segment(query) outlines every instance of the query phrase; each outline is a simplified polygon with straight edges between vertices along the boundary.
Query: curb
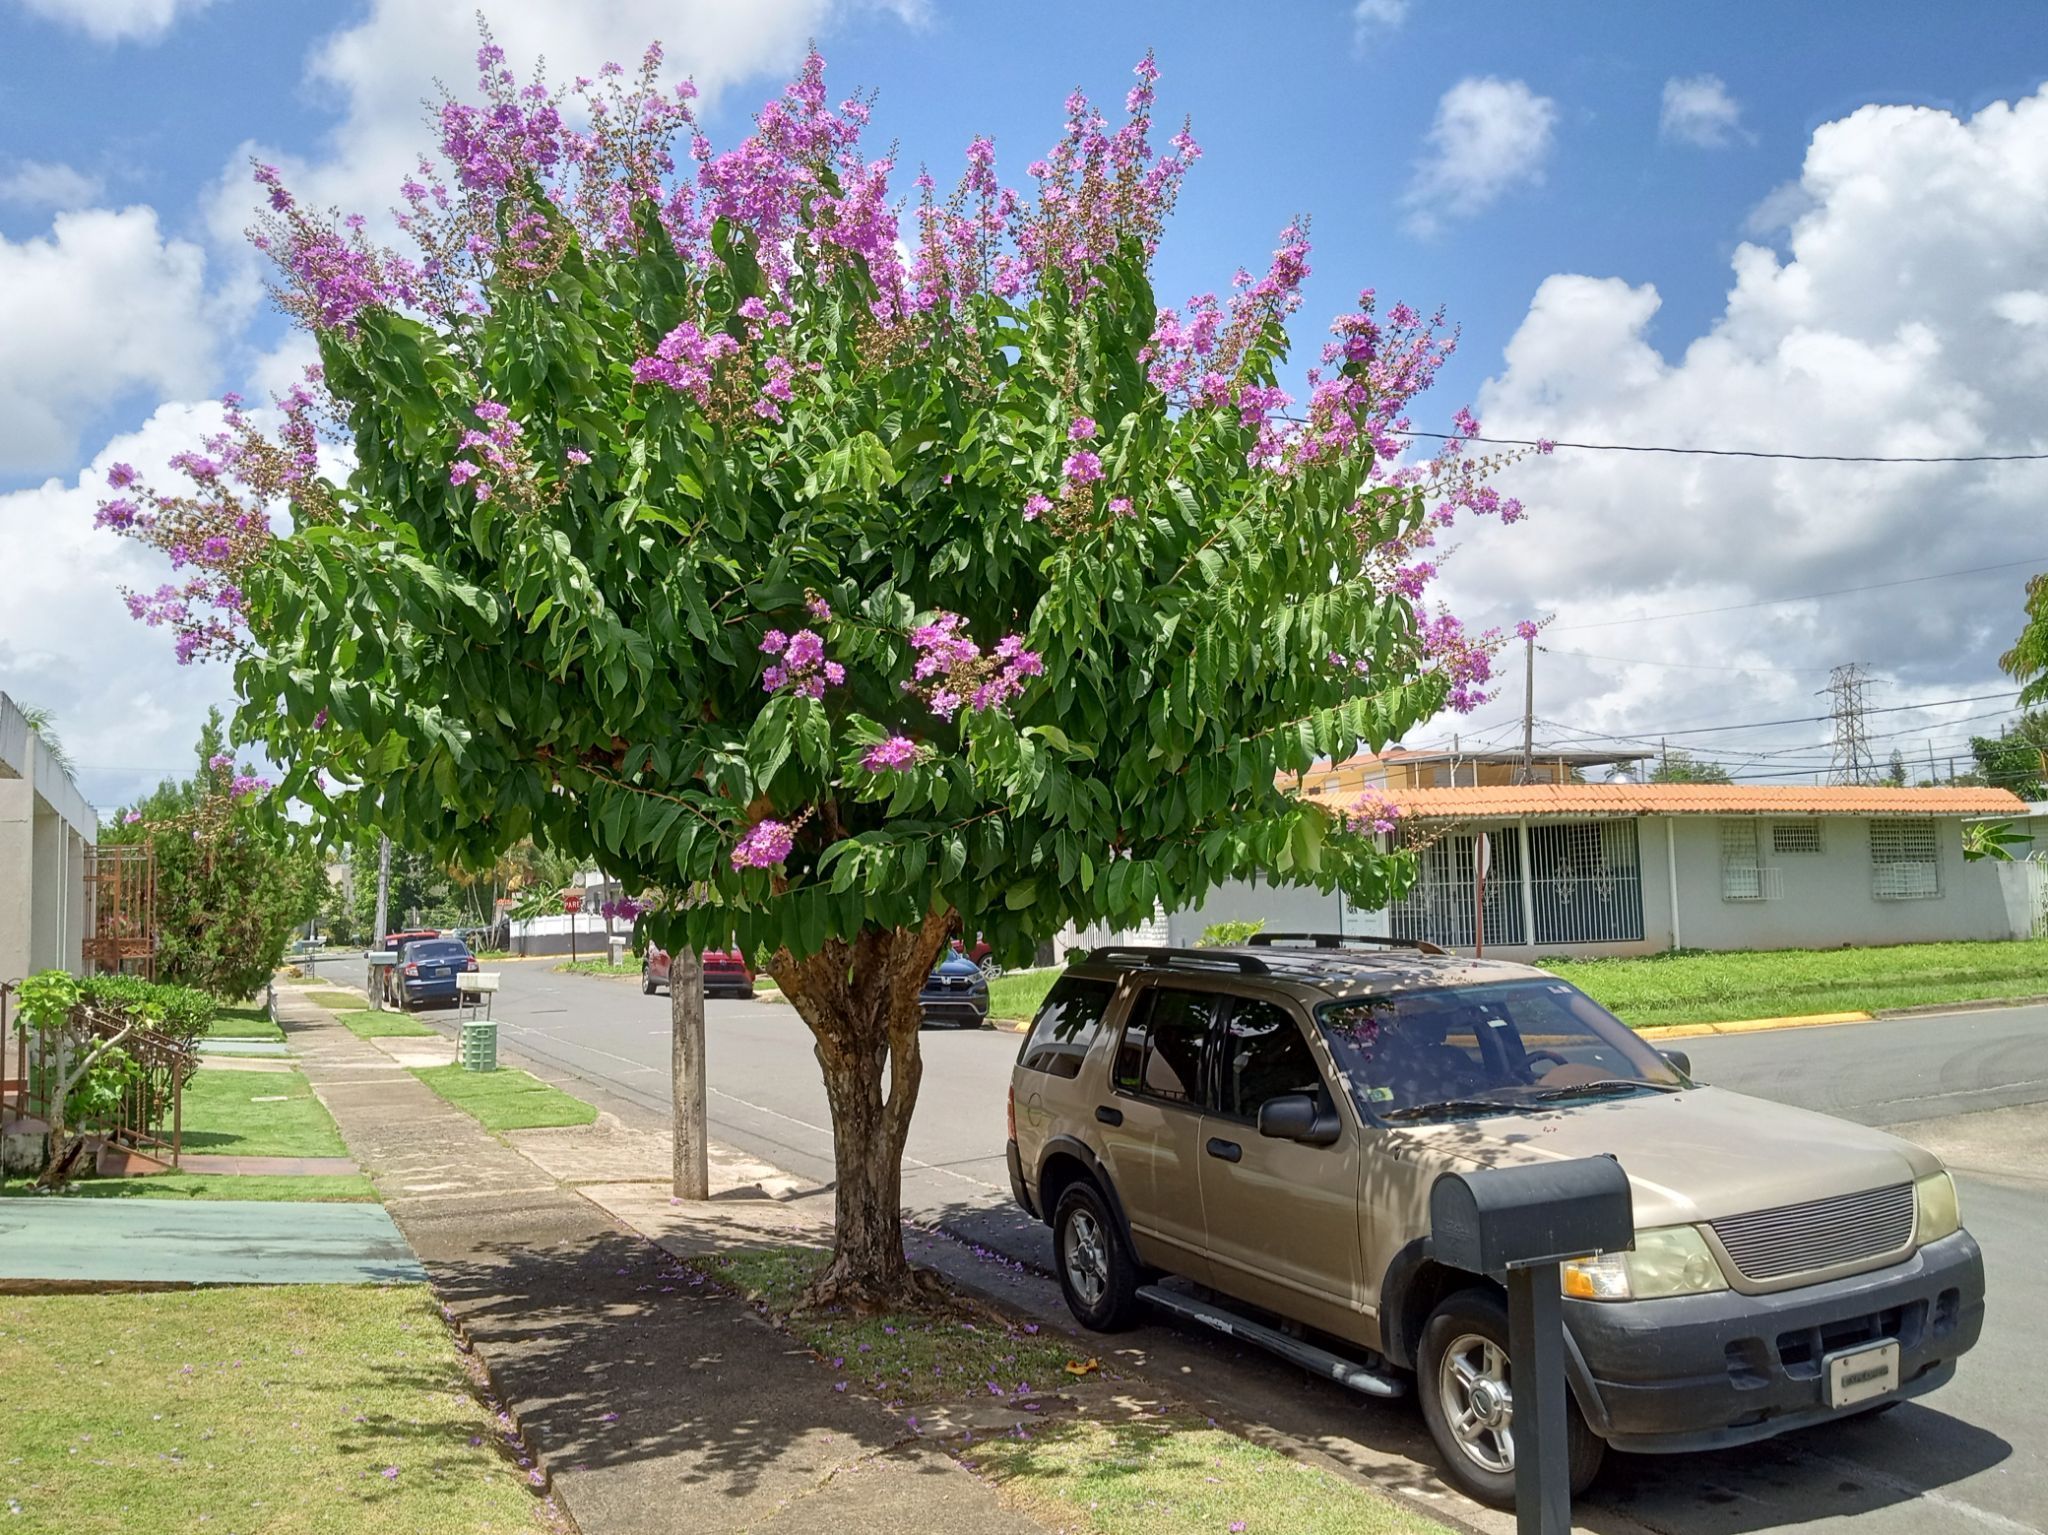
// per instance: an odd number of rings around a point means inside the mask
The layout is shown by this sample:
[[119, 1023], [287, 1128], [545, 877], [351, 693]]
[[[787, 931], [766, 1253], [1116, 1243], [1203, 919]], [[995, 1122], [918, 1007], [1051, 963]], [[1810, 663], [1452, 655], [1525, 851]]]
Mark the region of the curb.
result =
[[1801, 1028], [1831, 1026], [1872, 1021], [1876, 1015], [1865, 1011], [1840, 1012], [1691, 1024], [1640, 1029], [1635, 1031], [1646, 1040], [1725, 1034], [1739, 1034]]
[[992, 1018], [990, 1020], [990, 1026], [997, 1030], [1016, 1033], [1023, 1033], [1028, 1032], [1031, 1026], [1030, 1020], [1019, 1020]]
[[2048, 993], [2017, 997], [1916, 1005], [1902, 1008], [1877, 1010], [1873, 1016], [1879, 1019], [1899, 1019], [1955, 1013], [1990, 1011], [2008, 1008], [2048, 1004]]

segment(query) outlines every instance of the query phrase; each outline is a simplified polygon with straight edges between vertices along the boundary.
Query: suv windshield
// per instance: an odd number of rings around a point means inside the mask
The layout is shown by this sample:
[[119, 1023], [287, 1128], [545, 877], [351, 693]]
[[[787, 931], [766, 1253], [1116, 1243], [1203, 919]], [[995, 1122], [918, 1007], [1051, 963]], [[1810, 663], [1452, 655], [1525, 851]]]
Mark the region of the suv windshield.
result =
[[1460, 1118], [1677, 1089], [1686, 1084], [1673, 1067], [1604, 1008], [1565, 981], [1534, 978], [1328, 1003], [1317, 1010], [1318, 1023], [1362, 1115], [1383, 1122]]

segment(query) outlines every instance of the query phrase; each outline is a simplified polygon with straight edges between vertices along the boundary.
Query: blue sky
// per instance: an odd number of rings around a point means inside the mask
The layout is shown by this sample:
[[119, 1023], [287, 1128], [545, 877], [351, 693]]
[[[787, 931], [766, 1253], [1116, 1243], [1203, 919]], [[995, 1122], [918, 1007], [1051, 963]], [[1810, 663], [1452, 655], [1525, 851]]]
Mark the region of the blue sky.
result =
[[[1068, 88], [1115, 103], [1147, 46], [1158, 53], [1162, 121], [1189, 114], [1204, 149], [1155, 273], [1162, 299], [1225, 286], [1236, 264], [1260, 265], [1288, 216], [1312, 215], [1315, 271], [1297, 333], [1304, 342], [1362, 286], [1451, 314], [1465, 340], [1424, 413], [1439, 421], [1469, 399], [1516, 431], [1889, 453], [1901, 425], [1927, 425], [1906, 399], [1963, 401], [1943, 430], [2013, 449], [2029, 426], [1956, 360], [1978, 347], [1954, 295], [1931, 291], [1945, 263], [2023, 296], [2048, 287], [2023, 219], [1959, 258], [1913, 245], [1912, 224], [1941, 219], [2003, 108], [2040, 91], [2048, 7], [1972, 6], [1968, 25], [1933, 24], [1924, 5], [1804, 6], [1640, 6], [1327, 0], [1260, 7], [1190, 4], [1008, 6], [776, 0], [613, 5], [601, 25], [567, 0], [519, 0], [496, 11], [515, 63], [537, 42], [557, 75], [591, 70], [643, 14], [716, 94], [708, 123], [724, 143], [815, 35], [838, 88], [878, 92], [874, 136], [948, 180], [969, 133], [990, 132], [1011, 175], [1054, 138]], [[370, 194], [389, 183], [365, 142], [398, 139], [436, 64], [462, 84], [460, 56], [442, 47], [464, 3], [262, 4], [254, 0], [0, 0], [0, 252], [54, 287], [31, 320], [72, 299], [94, 317], [13, 357], [0, 329], [0, 398], [65, 401], [42, 440], [0, 440], [0, 545], [84, 503], [50, 498], [162, 407], [249, 385], [286, 332], [260, 301], [233, 238], [246, 197], [235, 165], [251, 140], [306, 166], [313, 186]], [[1627, 480], [1587, 462], [1527, 470], [1531, 522], [1472, 534], [1448, 590], [1482, 622], [1554, 610], [1566, 624], [1789, 595], [2048, 552], [2016, 512], [2048, 485], [1736, 478], [1669, 462]], [[1990, 616], [2024, 572], [1917, 591], [1913, 619], [1783, 603], [1757, 622], [1598, 631], [1615, 664], [1558, 659], [1552, 708], [1572, 727], [1628, 732], [1727, 709], [1762, 720], [1836, 659], [1879, 662], [1904, 700], [1986, 691], [2011, 622]], [[159, 635], [125, 633], [91, 656], [133, 672], [151, 707], [112, 712], [66, 676], [61, 636], [0, 627], [0, 685], [71, 718], [95, 798], [129, 793], [137, 770], [175, 763], [225, 679], [168, 678]], [[1758, 238], [1798, 277], [1770, 283], [1770, 332], [1736, 326], [1749, 355], [1732, 374], [1692, 370], [1685, 348], [1730, 322], [1731, 260]], [[84, 234], [53, 246], [57, 220], [88, 210], [154, 210], [133, 275], [88, 275]], [[1910, 353], [1928, 330], [1944, 363], [1900, 385], [1891, 409], [1843, 407], [1844, 388]], [[127, 623], [108, 594], [84, 585], [45, 604], [86, 630]], [[88, 368], [132, 303], [157, 353]], [[1800, 360], [1815, 331], [1865, 353], [1837, 377]], [[1726, 541], [1674, 545], [1650, 526], [1663, 516], [1687, 528], [1727, 517]], [[1811, 258], [1755, 218], [1761, 206], [1809, 218]], [[2025, 165], [2039, 115], [1997, 135], [2004, 166]], [[1648, 345], [1665, 373], [1622, 396], [1610, 387]], [[1993, 502], [1968, 529], [1942, 519], [1944, 506]], [[1899, 307], [1899, 286], [1929, 287], [1924, 316]], [[1783, 557], [1758, 560], [1756, 533], [1780, 535]], [[1809, 159], [1840, 123], [1832, 170]], [[2039, 325], [2008, 322], [2025, 359]], [[1613, 558], [1619, 529], [1643, 557]]]

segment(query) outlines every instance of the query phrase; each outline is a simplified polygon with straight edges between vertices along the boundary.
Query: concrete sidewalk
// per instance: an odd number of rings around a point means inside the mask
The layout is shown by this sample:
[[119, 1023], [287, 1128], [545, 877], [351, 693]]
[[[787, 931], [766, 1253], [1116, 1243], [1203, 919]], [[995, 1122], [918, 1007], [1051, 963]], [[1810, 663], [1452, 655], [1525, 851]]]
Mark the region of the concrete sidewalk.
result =
[[[629, 1176], [664, 1170], [657, 1137], [608, 1125], [579, 1132], [523, 1131], [502, 1140], [441, 1100], [375, 1043], [358, 1039], [291, 988], [279, 991], [278, 1014], [313, 1086], [422, 1262], [454, 1321], [475, 1347], [547, 1471], [554, 1490], [586, 1535], [831, 1529], [838, 1535], [919, 1528], [923, 1535], [1043, 1535], [1041, 1526], [1004, 1505], [994, 1490], [868, 1398], [834, 1389], [834, 1375], [740, 1300], [711, 1293], [675, 1256], [635, 1233], [581, 1191], [650, 1215], [668, 1203], [661, 1183]], [[820, 1219], [763, 1184], [773, 1171], [729, 1160], [712, 1209], [691, 1226], [696, 1250], [815, 1238]]]

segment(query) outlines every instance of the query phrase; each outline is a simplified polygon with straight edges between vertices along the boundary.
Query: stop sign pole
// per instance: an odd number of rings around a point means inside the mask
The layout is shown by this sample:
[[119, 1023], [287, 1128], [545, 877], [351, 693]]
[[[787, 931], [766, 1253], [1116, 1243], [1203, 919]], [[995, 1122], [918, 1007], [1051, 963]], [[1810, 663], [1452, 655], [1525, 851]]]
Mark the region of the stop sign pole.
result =
[[564, 909], [570, 919], [571, 957], [572, 966], [576, 961], [576, 952], [577, 916], [580, 912], [583, 902], [583, 894], [579, 891], [567, 891], [563, 897]]

